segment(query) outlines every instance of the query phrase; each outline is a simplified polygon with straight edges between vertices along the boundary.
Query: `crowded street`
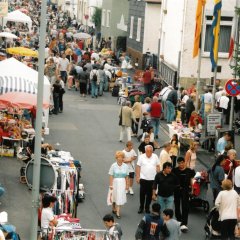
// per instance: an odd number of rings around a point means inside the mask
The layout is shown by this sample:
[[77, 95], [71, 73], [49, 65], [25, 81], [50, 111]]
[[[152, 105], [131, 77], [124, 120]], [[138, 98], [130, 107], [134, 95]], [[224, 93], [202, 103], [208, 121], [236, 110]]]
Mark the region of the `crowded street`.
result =
[[[114, 154], [116, 150], [123, 150], [124, 144], [118, 142], [119, 133], [119, 129], [117, 121], [117, 115], [119, 110], [119, 106], [116, 102], [116, 98], [107, 93], [103, 98], [96, 100], [89, 97], [85, 99], [80, 98], [78, 92], [72, 91], [68, 91], [64, 97], [65, 105], [64, 113], [59, 116], [52, 116], [50, 119], [50, 135], [46, 137], [46, 141], [54, 145], [59, 142], [59, 149], [66, 149], [70, 151], [75, 158], [81, 160], [82, 164], [82, 181], [84, 185], [86, 193], [86, 199], [81, 203], [79, 203], [77, 215], [80, 219], [81, 224], [83, 228], [103, 229], [102, 216], [111, 212], [111, 207], [106, 205], [108, 186], [108, 171], [109, 167], [114, 161]], [[2, 198], [2, 204], [0, 208], [6, 210], [9, 214], [9, 219], [16, 228], [22, 239], [28, 239], [28, 235], [31, 221], [29, 213], [31, 210], [31, 192], [23, 185], [18, 181], [19, 169], [21, 165], [16, 159], [1, 158], [0, 180], [7, 190], [4, 198]], [[134, 196], [128, 195], [127, 204], [123, 207], [122, 214], [122, 219], [116, 220], [121, 224], [123, 231], [123, 239], [130, 240], [134, 239], [134, 235], [138, 224], [142, 216], [137, 213], [139, 202], [139, 185], [135, 182], [133, 188], [135, 192]], [[182, 236], [182, 239], [204, 239], [204, 227], [206, 216], [202, 208], [197, 209], [195, 208], [191, 210], [189, 222], [189, 233]], [[160, 144], [168, 140], [168, 137], [162, 128], [160, 129], [159, 140]], [[133, 139], [135, 150], [139, 144], [137, 140]], [[196, 168], [201, 170], [206, 168], [199, 163]], [[208, 197], [210, 202], [213, 201], [209, 190]]]

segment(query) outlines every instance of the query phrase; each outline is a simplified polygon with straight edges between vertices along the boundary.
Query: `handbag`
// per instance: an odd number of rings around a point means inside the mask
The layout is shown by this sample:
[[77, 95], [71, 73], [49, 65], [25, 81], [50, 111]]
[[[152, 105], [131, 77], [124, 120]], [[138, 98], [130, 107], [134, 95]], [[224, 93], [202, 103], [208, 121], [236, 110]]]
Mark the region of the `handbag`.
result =
[[113, 190], [109, 188], [107, 198], [107, 205], [109, 206], [113, 204]]
[[122, 107], [121, 110], [119, 118], [119, 126], [122, 126]]
[[65, 94], [65, 89], [63, 88], [61, 88], [61, 94]]

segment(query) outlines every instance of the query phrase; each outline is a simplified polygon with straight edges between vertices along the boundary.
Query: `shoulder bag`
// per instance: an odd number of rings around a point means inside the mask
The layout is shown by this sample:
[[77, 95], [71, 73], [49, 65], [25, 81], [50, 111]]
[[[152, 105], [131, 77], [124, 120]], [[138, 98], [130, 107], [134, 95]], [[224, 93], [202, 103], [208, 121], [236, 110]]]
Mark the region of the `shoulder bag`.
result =
[[122, 107], [121, 110], [119, 118], [119, 126], [122, 126]]

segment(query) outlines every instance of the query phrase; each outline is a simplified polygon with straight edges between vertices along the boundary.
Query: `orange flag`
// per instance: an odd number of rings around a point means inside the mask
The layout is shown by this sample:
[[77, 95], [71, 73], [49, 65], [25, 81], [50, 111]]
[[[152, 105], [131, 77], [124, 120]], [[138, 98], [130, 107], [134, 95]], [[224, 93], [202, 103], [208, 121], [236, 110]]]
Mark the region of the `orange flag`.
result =
[[196, 11], [196, 21], [195, 34], [194, 41], [193, 54], [193, 58], [197, 56], [199, 52], [200, 42], [202, 26], [202, 22], [203, 8], [205, 6], [206, 2], [206, 0], [198, 0], [198, 3]]

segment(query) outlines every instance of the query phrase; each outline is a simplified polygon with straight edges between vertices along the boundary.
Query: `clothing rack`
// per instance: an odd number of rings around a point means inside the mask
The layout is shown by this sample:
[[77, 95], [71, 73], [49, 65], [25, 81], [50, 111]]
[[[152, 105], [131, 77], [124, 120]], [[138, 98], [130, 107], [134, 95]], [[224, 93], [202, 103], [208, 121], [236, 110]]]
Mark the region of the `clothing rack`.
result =
[[[51, 233], [50, 233], [52, 237], [52, 240], [119, 240], [118, 233], [118, 231], [113, 231], [112, 230], [111, 235], [108, 230], [92, 229], [82, 229], [84, 228], [79, 229], [75, 229], [57, 228], [53, 228]], [[50, 240], [49, 238], [46, 240]], [[49, 229], [46, 230], [49, 231]]]

